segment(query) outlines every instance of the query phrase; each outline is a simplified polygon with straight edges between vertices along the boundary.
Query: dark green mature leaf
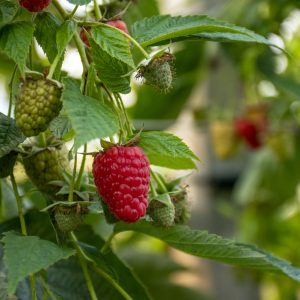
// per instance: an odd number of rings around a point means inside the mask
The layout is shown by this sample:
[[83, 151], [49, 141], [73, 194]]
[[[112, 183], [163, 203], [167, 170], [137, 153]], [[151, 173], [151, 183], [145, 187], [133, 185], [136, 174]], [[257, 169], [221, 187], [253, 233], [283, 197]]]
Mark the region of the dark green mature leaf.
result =
[[11, 1], [5, 0], [0, 0], [0, 27], [12, 21], [16, 14], [18, 9], [18, 5], [15, 3]]
[[56, 35], [56, 39], [57, 47], [59, 55], [62, 55], [66, 48], [68, 44], [72, 38], [75, 32], [77, 27], [76, 23], [72, 20], [68, 20], [64, 22], [58, 30]]
[[75, 254], [74, 251], [70, 249], [64, 249], [51, 242], [45, 240], [41, 240], [36, 236], [20, 236], [12, 232], [8, 232], [2, 240], [4, 244], [4, 260], [8, 273], [8, 291], [11, 296], [14, 293], [17, 287], [18, 283], [29, 275], [39, 271], [42, 269], [46, 269], [51, 265], [60, 260], [65, 259]]
[[0, 113], [0, 157], [2, 157], [10, 152], [15, 149], [21, 143], [25, 140], [25, 137], [20, 130], [16, 125], [14, 119], [8, 117], [2, 113]]
[[191, 169], [196, 168], [194, 160], [199, 160], [198, 158], [181, 139], [170, 133], [157, 131], [150, 131], [148, 132], [142, 132], [140, 136], [139, 145], [144, 150], [147, 155], [149, 159], [151, 164], [159, 166], [166, 167], [174, 169]]
[[12, 172], [17, 159], [18, 153], [14, 151], [11, 151], [10, 153], [0, 158], [0, 178], [4, 178], [9, 176]]
[[206, 16], [189, 16], [181, 17], [183, 16], [174, 17], [167, 15], [162, 16], [156, 16], [139, 21], [134, 24], [132, 30], [133, 37], [144, 46], [156, 45], [162, 43], [166, 44], [175, 41], [183, 39], [201, 39], [217, 41], [252, 42], [270, 45], [270, 42], [265, 38], [245, 28], [210, 18]]
[[27, 57], [29, 53], [29, 49], [33, 38], [34, 27], [32, 22], [21, 21], [19, 22], [15, 22], [7, 25], [1, 28], [0, 33], [0, 50], [4, 52], [7, 56], [14, 60], [18, 66], [21, 72], [23, 73], [25, 69]]
[[71, 122], [76, 134], [74, 147], [77, 148], [83, 144], [95, 138], [103, 138], [115, 134], [118, 130], [118, 121], [116, 116], [108, 106], [101, 102], [93, 98], [82, 95], [79, 87], [75, 80], [69, 79], [65, 79], [64, 82], [65, 87], [63, 92], [64, 106], [65, 109]]
[[67, 0], [68, 2], [76, 5], [85, 5], [89, 4], [92, 0]]
[[53, 62], [56, 56], [58, 51], [57, 52], [56, 37], [57, 31], [61, 24], [61, 22], [57, 17], [52, 14], [48, 12], [44, 12], [37, 14], [35, 21], [36, 26], [35, 35], [37, 41], [42, 48], [46, 54], [50, 62]]
[[277, 258], [266, 252], [254, 246], [245, 244], [237, 243], [231, 240], [223, 238], [214, 234], [210, 234], [205, 231], [193, 230], [186, 226], [176, 226], [168, 228], [161, 228], [145, 221], [144, 221], [133, 224], [117, 223], [114, 229], [116, 233], [131, 230], [143, 233], [152, 236], [161, 240], [173, 247], [189, 254], [218, 261], [225, 263], [246, 267], [253, 268], [264, 271], [273, 272], [284, 274], [293, 279], [300, 282], [300, 269], [293, 266], [288, 262]]
[[94, 27], [91, 31], [93, 37], [96, 42], [101, 48], [105, 52], [112, 57], [126, 64], [131, 68], [135, 68], [135, 66], [130, 49], [130, 42], [120, 31], [115, 28], [108, 27], [100, 23], [100, 26]]
[[129, 93], [131, 89], [130, 86], [130, 74], [129, 74], [132, 69], [126, 64], [110, 55], [105, 51], [94, 41], [90, 39], [91, 50], [94, 63], [97, 71], [98, 71], [98, 75], [101, 80], [110, 90], [114, 92], [125, 93]]

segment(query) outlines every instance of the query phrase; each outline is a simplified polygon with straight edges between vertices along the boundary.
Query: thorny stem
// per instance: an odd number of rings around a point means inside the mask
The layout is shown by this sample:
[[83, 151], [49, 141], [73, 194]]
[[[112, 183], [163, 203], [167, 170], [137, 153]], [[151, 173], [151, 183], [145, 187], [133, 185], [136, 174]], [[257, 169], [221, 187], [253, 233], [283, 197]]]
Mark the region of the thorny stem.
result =
[[95, 266], [94, 265], [94, 270], [101, 276], [105, 278], [126, 300], [133, 300], [133, 299], [118, 283], [112, 278], [107, 274], [100, 269]]
[[75, 189], [80, 189], [81, 181], [82, 176], [84, 171], [86, 159], [86, 155], [85, 154], [87, 151], [87, 145], [85, 142], [84, 147], [84, 154], [82, 158], [81, 164], [79, 172], [75, 185]]
[[17, 65], [16, 65], [13, 71], [13, 73], [11, 79], [9, 83], [9, 103], [8, 114], [7, 114], [9, 118], [11, 116], [13, 95], [13, 84], [17, 70], [18, 69]]
[[115, 234], [116, 233], [112, 232], [108, 239], [107, 239], [105, 243], [101, 249], [100, 252], [103, 254], [105, 254], [108, 248], [109, 248], [113, 238], [114, 238]]
[[159, 189], [164, 193], [168, 193], [168, 191], [165, 185], [154, 171], [151, 168], [151, 174], [153, 178], [156, 182], [158, 186]]
[[[21, 226], [21, 231], [23, 235], [27, 236], [28, 234], [25, 221], [23, 214], [22, 207], [22, 200], [19, 194], [17, 185], [13, 172], [12, 172], [10, 176], [11, 181], [13, 189], [17, 204], [18, 213]], [[37, 300], [36, 292], [35, 277], [34, 275], [30, 275], [30, 282], [32, 294], [32, 300]]]
[[72, 178], [70, 184], [69, 194], [68, 197], [68, 201], [71, 202], [73, 201], [73, 197], [75, 181], [76, 176], [77, 164], [77, 151], [75, 154], [73, 170]]
[[99, 6], [97, 2], [97, 0], [93, 0], [94, 8], [95, 13], [96, 17], [97, 20], [101, 20], [102, 18], [102, 14]]
[[90, 262], [90, 259], [86, 257], [86, 256], [78, 245], [77, 243], [77, 239], [74, 233], [72, 231], [70, 234], [70, 237], [73, 242], [75, 249], [76, 249], [79, 260], [84, 276], [88, 289], [90, 296], [92, 300], [98, 300], [90, 275], [88, 269], [86, 260], [89, 260]]

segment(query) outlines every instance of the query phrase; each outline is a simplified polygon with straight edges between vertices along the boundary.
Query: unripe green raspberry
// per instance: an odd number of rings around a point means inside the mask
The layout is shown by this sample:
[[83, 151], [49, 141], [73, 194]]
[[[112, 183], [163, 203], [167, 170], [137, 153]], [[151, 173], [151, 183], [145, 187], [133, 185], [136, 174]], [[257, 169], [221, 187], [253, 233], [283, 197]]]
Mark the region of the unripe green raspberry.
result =
[[79, 202], [77, 205], [70, 206], [64, 205], [57, 205], [55, 208], [54, 213], [54, 217], [56, 224], [60, 231], [64, 232], [65, 233], [75, 230], [78, 226], [82, 224], [84, 215], [87, 214], [88, 210], [85, 206], [80, 206]]
[[171, 198], [175, 208], [175, 220], [174, 218], [175, 224], [186, 224], [190, 219], [191, 215], [191, 211], [188, 199], [186, 190], [182, 190], [181, 192]]
[[68, 152], [65, 146], [60, 145], [56, 147], [48, 147], [34, 154], [27, 156], [23, 156], [23, 162], [25, 169], [26, 173], [35, 186], [41, 191], [48, 194], [54, 194], [58, 192], [59, 188], [56, 186], [49, 184], [50, 181], [59, 180], [63, 180], [63, 172], [68, 170], [69, 165], [68, 156]]
[[171, 90], [174, 77], [174, 70], [173, 66], [174, 56], [168, 53], [163, 53], [161, 56], [152, 58], [150, 62], [146, 65], [140, 66], [138, 71], [137, 78], [143, 78], [146, 84], [150, 85], [156, 88], [161, 92], [166, 93]]
[[149, 205], [148, 209], [148, 213], [150, 217], [151, 217], [155, 224], [165, 227], [169, 227], [173, 225], [174, 223], [175, 213], [175, 209], [173, 205], [172, 206], [168, 206], [156, 200], [152, 200]]
[[62, 107], [61, 97], [62, 87], [58, 82], [44, 78], [42, 74], [35, 74], [33, 75], [28, 75], [23, 83], [22, 82], [20, 93], [16, 102], [15, 111], [15, 115], [16, 123], [18, 126], [27, 137], [34, 136], [46, 130], [49, 124], [59, 113]]

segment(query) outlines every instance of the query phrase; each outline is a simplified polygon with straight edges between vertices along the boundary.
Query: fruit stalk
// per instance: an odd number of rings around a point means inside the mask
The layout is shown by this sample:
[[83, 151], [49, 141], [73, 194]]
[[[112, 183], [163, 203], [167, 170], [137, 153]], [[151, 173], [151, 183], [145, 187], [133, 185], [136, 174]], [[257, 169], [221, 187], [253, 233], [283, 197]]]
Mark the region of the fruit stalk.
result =
[[102, 14], [97, 2], [97, 0], [93, 0], [94, 8], [95, 13], [96, 17], [97, 20], [101, 20], [102, 18]]
[[68, 197], [68, 201], [71, 202], [73, 201], [73, 196], [75, 184], [76, 173], [77, 167], [77, 153], [75, 153], [74, 164], [73, 170], [72, 179], [70, 183], [70, 188]]

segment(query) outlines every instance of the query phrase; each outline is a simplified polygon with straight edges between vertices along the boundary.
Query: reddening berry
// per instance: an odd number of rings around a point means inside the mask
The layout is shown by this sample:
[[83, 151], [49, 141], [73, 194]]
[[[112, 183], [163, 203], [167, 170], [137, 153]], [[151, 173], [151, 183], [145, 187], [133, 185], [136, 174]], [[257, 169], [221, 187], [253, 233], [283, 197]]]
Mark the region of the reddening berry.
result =
[[83, 42], [84, 42], [87, 47], [90, 47], [90, 44], [87, 36], [87, 32], [89, 33], [91, 29], [90, 27], [83, 27], [80, 32], [80, 37]]
[[43, 10], [50, 5], [51, 1], [52, 0], [19, 0], [19, 4], [26, 9], [31, 12], [39, 12]]
[[148, 204], [147, 200], [150, 180], [150, 171], [149, 160], [140, 147], [114, 146], [97, 155], [94, 160], [93, 167], [94, 182], [100, 195], [108, 206], [109, 210], [114, 214], [116, 218], [125, 222], [129, 223], [138, 221], [141, 217], [145, 215]]
[[128, 34], [129, 34], [129, 32], [126, 24], [123, 20], [117, 19], [119, 20], [111, 20], [106, 22], [106, 24], [107, 24], [116, 28], [123, 31], [124, 32]]
[[262, 143], [260, 139], [259, 132], [258, 128], [250, 121], [246, 119], [239, 119], [235, 121], [235, 126], [237, 133], [252, 149], [256, 149], [260, 147]]

